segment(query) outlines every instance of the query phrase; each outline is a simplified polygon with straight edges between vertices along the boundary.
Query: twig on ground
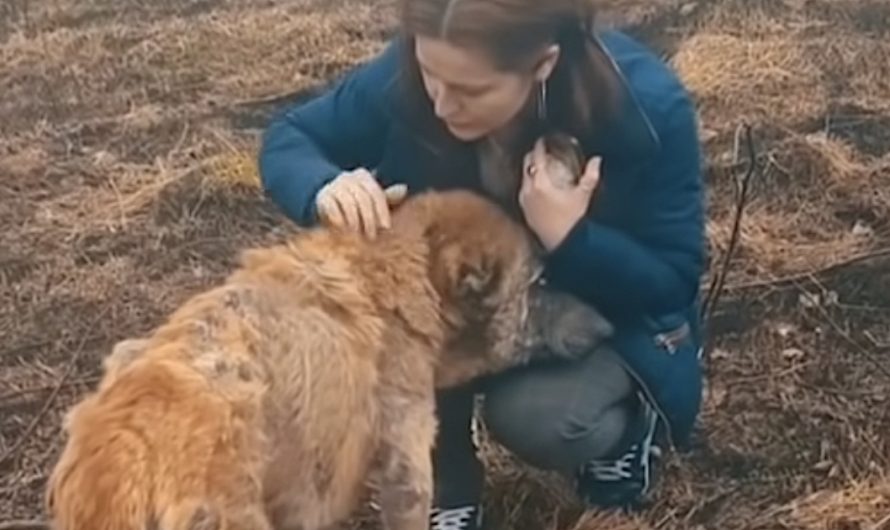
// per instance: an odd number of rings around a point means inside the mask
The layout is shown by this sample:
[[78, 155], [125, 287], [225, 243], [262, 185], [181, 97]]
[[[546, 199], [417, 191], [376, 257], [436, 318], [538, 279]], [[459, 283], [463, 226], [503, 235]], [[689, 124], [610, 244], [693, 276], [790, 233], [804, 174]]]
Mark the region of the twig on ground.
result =
[[694, 526], [692, 523], [693, 518], [699, 513], [708, 508], [712, 508], [717, 504], [725, 501], [730, 496], [736, 493], [741, 487], [740, 485], [736, 485], [729, 488], [715, 493], [702, 499], [694, 505], [692, 509], [685, 515], [683, 522], [684, 527], [690, 527]]
[[[0, 396], [0, 402], [24, 396], [29, 394], [33, 394], [53, 390], [57, 384], [45, 385], [35, 387], [25, 388], [9, 392]], [[62, 386], [67, 387], [81, 385], [90, 385], [98, 382], [100, 376], [92, 376], [90, 377], [82, 378], [65, 382]]]
[[[845, 330], [840, 325], [828, 312], [825, 308], [820, 305], [814, 307], [822, 314], [823, 318], [835, 331], [841, 338], [857, 350], [883, 374], [890, 378], [890, 369], [879, 360], [872, 351], [862, 345]], [[807, 292], [799, 282], [795, 282], [796, 287], [803, 293]]]
[[886, 516], [873, 526], [870, 530], [890, 530], [890, 512]]
[[[0, 358], [10, 358], [37, 349], [47, 348], [55, 344], [61, 340], [58, 338], [54, 338], [48, 340], [26, 344], [16, 345], [4, 350], [0, 350]], [[93, 335], [87, 338], [87, 344], [97, 341], [106, 339], [99, 335]]]
[[44, 521], [36, 520], [12, 520], [10, 521], [0, 522], [0, 530], [45, 530], [49, 528], [48, 524]]
[[[0, 467], [14, 456], [30, 437], [36, 429], [43, 417], [48, 414], [60, 392], [73, 372], [78, 361], [85, 346], [88, 341], [89, 331], [85, 331], [78, 345], [73, 352], [67, 364], [63, 374], [44, 403], [44, 405], [21, 435], [0, 457]], [[92, 330], [97, 323], [106, 315], [110, 306], [99, 312], [99, 313], [87, 329]]]
[[887, 257], [890, 257], [890, 248], [881, 248], [879, 249], [854, 255], [823, 267], [813, 270], [767, 280], [758, 280], [749, 282], [745, 282], [727, 286], [724, 290], [729, 292], [736, 291], [741, 291], [759, 288], [765, 288], [787, 286], [811, 277], [818, 276], [835, 271], [842, 268], [864, 262]]
[[323, 90], [323, 84], [318, 85], [311, 85], [299, 90], [295, 90], [279, 93], [269, 94], [269, 95], [236, 100], [229, 104], [230, 107], [253, 107], [285, 103], [304, 100], [312, 97]]

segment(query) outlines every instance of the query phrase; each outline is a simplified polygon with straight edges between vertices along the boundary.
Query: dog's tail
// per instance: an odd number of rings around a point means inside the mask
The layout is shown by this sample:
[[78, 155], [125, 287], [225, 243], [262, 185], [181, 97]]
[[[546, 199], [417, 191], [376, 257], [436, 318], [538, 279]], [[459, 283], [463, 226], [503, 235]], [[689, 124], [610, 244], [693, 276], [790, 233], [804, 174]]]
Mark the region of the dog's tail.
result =
[[[237, 525], [224, 524], [221, 512], [200, 497], [180, 499], [165, 495], [158, 483], [157, 455], [138, 431], [109, 422], [102, 425], [92, 424], [90, 430], [75, 431], [48, 480], [46, 495], [46, 507], [56, 530], [234, 530]], [[195, 494], [201, 496], [201, 488], [196, 486]], [[74, 410], [85, 415], [91, 412]], [[82, 416], [78, 421], [88, 421]], [[81, 422], [75, 427], [84, 427]]]
[[[109, 424], [85, 434], [75, 433], [69, 440], [48, 479], [45, 498], [45, 508], [56, 530], [146, 530], [151, 527], [152, 515], [151, 505], [152, 487], [149, 468], [150, 464], [144, 441], [135, 433]], [[92, 403], [88, 400], [70, 414], [89, 413], [81, 407]]]
[[[151, 363], [124, 370], [103, 391], [88, 397], [72, 408], [65, 419], [66, 444], [47, 482], [44, 505], [55, 530], [270, 530], [259, 499], [248, 499], [246, 494], [231, 502], [238, 494], [225, 488], [238, 485], [244, 473], [235, 448], [227, 445], [238, 434], [232, 431], [226, 407], [209, 392], [204, 392], [204, 379], [188, 371], [176, 371], [162, 363]], [[221, 467], [224, 476], [211, 481], [212, 466]], [[213, 456], [219, 451], [233, 458], [216, 461]]]

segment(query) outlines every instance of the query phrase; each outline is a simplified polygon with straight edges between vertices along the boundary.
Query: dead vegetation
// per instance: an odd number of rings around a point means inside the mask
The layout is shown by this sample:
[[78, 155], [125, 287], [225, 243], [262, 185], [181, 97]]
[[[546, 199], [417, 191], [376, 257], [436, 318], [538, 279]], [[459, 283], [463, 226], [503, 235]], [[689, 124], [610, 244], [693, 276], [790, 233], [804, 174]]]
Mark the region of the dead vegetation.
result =
[[[717, 264], [729, 241], [738, 178], [746, 171], [746, 155], [736, 135], [743, 122], [753, 125], [758, 163], [726, 292], [713, 320], [716, 342], [709, 356], [710, 377], [698, 443], [692, 453], [665, 461], [651, 506], [638, 520], [582, 512], [561, 480], [528, 468], [492, 444], [485, 444], [492, 527], [517, 529], [890, 529], [890, 303], [890, 7], [885, 0], [608, 0], [609, 22], [626, 23], [665, 53], [699, 101], [707, 155], [710, 196], [709, 235]], [[40, 519], [45, 473], [57, 454], [60, 411], [95, 381], [99, 358], [116, 339], [141, 333], [192, 292], [220, 279], [242, 246], [278, 239], [292, 228], [259, 192], [253, 160], [258, 133], [271, 109], [301, 96], [378, 50], [392, 28], [391, 2], [296, 0], [255, 3], [242, 0], [109, 0], [33, 2], [17, 0], [0, 6], [0, 271], [0, 521]], [[355, 525], [371, 527], [370, 509]]]

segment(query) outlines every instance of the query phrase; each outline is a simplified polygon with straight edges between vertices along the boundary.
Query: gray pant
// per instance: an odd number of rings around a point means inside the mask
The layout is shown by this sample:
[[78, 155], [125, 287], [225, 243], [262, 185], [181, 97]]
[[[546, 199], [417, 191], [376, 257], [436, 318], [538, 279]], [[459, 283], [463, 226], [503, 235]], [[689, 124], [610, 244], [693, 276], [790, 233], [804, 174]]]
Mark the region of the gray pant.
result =
[[474, 453], [470, 428], [475, 393], [484, 394], [482, 418], [491, 436], [522, 460], [536, 467], [570, 474], [590, 459], [611, 456], [624, 450], [623, 440], [636, 422], [639, 403], [635, 390], [636, 384], [616, 359], [617, 353], [605, 347], [596, 350], [583, 360], [575, 362], [562, 361], [523, 367], [469, 386], [444, 391], [438, 397], [439, 432], [434, 458], [436, 472], [437, 504], [446, 507], [470, 502], [482, 492], [482, 468]]

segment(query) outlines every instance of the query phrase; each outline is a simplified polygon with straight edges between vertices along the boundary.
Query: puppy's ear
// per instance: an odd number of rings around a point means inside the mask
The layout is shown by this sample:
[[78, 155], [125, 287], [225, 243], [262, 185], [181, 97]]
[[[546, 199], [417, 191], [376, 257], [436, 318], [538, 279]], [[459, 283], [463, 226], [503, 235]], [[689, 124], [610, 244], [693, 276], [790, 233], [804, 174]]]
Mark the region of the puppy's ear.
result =
[[457, 285], [457, 291], [459, 296], [463, 298], [471, 297], [476, 298], [482, 298], [492, 293], [495, 289], [498, 278], [496, 268], [491, 263], [483, 262], [476, 263], [463, 263], [458, 270]]
[[465, 266], [460, 269], [458, 280], [458, 293], [462, 296], [467, 296], [475, 294], [482, 294], [486, 289], [491, 279], [491, 272], [483, 269], [467, 266]]

